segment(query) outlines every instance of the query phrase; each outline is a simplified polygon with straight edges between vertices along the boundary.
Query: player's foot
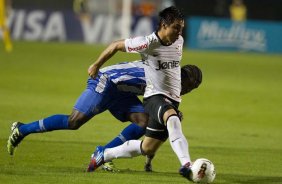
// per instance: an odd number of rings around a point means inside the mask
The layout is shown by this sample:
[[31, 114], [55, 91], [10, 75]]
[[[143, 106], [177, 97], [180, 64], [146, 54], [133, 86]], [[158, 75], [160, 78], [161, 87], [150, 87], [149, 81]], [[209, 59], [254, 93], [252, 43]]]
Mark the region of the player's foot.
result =
[[145, 163], [144, 168], [145, 171], [148, 172], [152, 172], [152, 167], [151, 163]]
[[106, 162], [101, 166], [103, 170], [111, 172], [119, 172], [120, 170], [116, 168], [115, 164], [111, 161], [110, 162]]
[[22, 140], [24, 137], [19, 131], [19, 127], [24, 124], [19, 122], [14, 122], [11, 127], [11, 133], [8, 139], [7, 144], [7, 149], [9, 154], [12, 155], [13, 155], [15, 150], [18, 145]]
[[88, 167], [87, 172], [92, 172], [94, 171], [103, 164], [105, 163], [104, 160], [104, 148], [102, 146], [98, 146], [96, 149], [96, 151], [91, 155], [91, 159]]
[[179, 171], [180, 175], [181, 175], [191, 181], [192, 181], [191, 178], [191, 172], [192, 174], [191, 167], [191, 163], [189, 162], [187, 163], [180, 168]]

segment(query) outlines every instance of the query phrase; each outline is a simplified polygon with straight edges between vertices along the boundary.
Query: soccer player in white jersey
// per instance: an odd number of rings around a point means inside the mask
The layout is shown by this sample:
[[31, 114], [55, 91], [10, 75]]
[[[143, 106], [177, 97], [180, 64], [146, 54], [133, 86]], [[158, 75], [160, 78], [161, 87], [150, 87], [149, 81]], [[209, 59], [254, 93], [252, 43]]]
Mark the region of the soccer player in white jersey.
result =
[[178, 107], [181, 100], [181, 70], [180, 63], [182, 55], [183, 37], [181, 36], [184, 25], [184, 16], [177, 8], [172, 6], [162, 10], [159, 14], [160, 19], [159, 26], [157, 31], [147, 36], [143, 36], [117, 41], [112, 43], [105, 49], [94, 63], [89, 67], [88, 72], [90, 76], [94, 78], [97, 76], [99, 68], [118, 51], [122, 51], [132, 53], [140, 53], [141, 57], [145, 64], [145, 75], [147, 85], [145, 89], [144, 99], [144, 103], [145, 112], [149, 114], [149, 122], [146, 131], [144, 141], [136, 140], [132, 140], [127, 142], [120, 146], [114, 148], [108, 149], [98, 146], [92, 155], [87, 171], [93, 171], [105, 162], [118, 158], [134, 157], [142, 154], [152, 156], [168, 137], [173, 150], [176, 154], [182, 166], [179, 171], [181, 175], [189, 179], [191, 160], [189, 153], [187, 140], [183, 134], [178, 111]]

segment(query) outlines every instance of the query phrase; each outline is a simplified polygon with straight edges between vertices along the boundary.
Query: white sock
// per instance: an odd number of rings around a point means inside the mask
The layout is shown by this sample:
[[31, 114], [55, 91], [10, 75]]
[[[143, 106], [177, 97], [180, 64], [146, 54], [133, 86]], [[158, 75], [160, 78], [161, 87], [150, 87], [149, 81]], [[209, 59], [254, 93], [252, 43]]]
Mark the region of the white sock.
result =
[[182, 132], [181, 121], [180, 123], [179, 117], [175, 116], [172, 116], [168, 118], [167, 123], [167, 127], [169, 135], [169, 139], [171, 146], [173, 150], [176, 154], [181, 164], [181, 165], [185, 165], [187, 162], [191, 162], [189, 152], [187, 139], [185, 137]]
[[110, 148], [108, 148], [104, 150], [104, 161], [106, 161], [107, 162], [117, 158], [129, 158], [138, 156], [142, 154], [141, 151], [141, 147], [140, 149], [141, 144], [141, 140], [129, 140], [131, 141], [127, 141], [121, 145], [116, 147]]

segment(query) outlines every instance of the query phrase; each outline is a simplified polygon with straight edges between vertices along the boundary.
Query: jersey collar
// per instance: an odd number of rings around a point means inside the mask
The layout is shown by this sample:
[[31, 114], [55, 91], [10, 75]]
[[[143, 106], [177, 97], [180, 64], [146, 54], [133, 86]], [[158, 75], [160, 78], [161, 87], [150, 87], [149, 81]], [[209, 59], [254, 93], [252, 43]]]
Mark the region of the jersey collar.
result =
[[157, 31], [155, 31], [155, 35], [156, 35], [158, 39], [161, 44], [161, 45], [165, 46], [169, 46], [173, 44], [170, 44], [168, 45], [163, 42], [160, 38]]

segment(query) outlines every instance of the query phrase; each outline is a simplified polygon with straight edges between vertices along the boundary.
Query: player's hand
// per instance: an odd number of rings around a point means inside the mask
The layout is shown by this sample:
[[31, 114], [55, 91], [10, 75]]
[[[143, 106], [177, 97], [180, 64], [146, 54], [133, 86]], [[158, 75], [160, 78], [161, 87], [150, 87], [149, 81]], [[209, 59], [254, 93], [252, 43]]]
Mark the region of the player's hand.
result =
[[93, 64], [88, 68], [88, 73], [91, 78], [95, 79], [96, 78], [98, 74], [99, 68], [97, 65]]

